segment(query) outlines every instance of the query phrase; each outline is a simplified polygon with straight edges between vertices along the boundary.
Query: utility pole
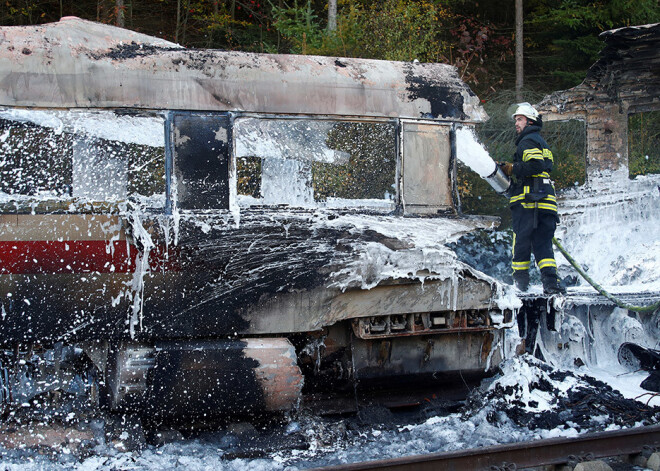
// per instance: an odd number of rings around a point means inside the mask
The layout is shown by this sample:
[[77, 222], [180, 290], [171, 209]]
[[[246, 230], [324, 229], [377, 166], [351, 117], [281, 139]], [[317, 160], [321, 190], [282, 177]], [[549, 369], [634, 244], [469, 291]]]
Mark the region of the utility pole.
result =
[[516, 99], [519, 103], [523, 100], [522, 96], [522, 92], [524, 80], [523, 79], [524, 75], [523, 68], [523, 0], [515, 0], [515, 58], [516, 80]]
[[336, 31], [337, 27], [337, 0], [328, 0], [328, 31], [333, 32], [331, 31]]

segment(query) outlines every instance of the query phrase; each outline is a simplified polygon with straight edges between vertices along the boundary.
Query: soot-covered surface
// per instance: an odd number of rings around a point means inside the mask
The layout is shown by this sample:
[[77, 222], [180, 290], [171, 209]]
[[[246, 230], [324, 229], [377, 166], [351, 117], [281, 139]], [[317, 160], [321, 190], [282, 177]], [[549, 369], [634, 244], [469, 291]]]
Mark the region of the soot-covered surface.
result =
[[[492, 277], [505, 283], [511, 284], [512, 280], [510, 264], [511, 262], [511, 250], [512, 234], [509, 232], [499, 232], [488, 230], [477, 230], [460, 238], [458, 241], [447, 244], [456, 254], [459, 260]], [[533, 274], [537, 270], [531, 270]]]
[[[131, 417], [110, 419], [89, 413], [76, 415], [67, 413], [45, 414], [49, 407], [45, 403], [40, 413], [29, 416], [26, 409], [13, 413], [3, 426], [9, 438], [19, 430], [38, 430], [44, 437], [49, 434], [47, 425], [61, 433], [76, 431], [80, 438], [40, 447], [12, 447], [6, 438], [0, 463], [6, 469], [53, 469], [107, 470], [120, 469], [150, 470], [171, 468], [230, 470], [248, 469], [265, 470], [294, 470], [343, 463], [453, 450], [561, 436], [570, 437], [582, 433], [659, 423], [660, 409], [627, 399], [597, 379], [570, 371], [554, 369], [533, 357], [527, 355], [506, 361], [497, 375], [482, 384], [463, 405], [441, 403], [429, 398], [421, 408], [395, 413], [381, 407], [363, 407], [358, 414], [346, 417], [318, 417], [305, 410], [275, 422], [235, 422], [212, 430], [194, 433], [169, 429], [141, 432]], [[100, 426], [106, 421], [106, 434]]]

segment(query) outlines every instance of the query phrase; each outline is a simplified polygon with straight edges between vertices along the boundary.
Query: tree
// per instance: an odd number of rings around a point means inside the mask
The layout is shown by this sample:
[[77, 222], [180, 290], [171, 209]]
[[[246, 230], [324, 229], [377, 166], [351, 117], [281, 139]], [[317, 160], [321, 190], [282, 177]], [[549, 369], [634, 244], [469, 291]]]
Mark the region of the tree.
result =
[[125, 24], [125, 9], [124, 0], [116, 0], [116, 26], [124, 28]]
[[515, 0], [515, 48], [516, 74], [516, 100], [520, 103], [522, 100], [522, 92], [524, 80], [523, 59], [523, 0]]
[[331, 32], [336, 31], [337, 27], [337, 0], [328, 0], [328, 31]]

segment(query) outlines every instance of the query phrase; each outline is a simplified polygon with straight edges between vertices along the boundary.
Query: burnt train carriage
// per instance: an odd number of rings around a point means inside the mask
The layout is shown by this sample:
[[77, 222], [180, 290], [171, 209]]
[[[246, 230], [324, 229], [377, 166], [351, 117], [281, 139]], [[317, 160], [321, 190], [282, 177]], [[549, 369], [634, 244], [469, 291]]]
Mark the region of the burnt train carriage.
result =
[[1, 339], [19, 355], [30, 345], [80, 347], [99, 370], [107, 402], [112, 408], [141, 407], [163, 416], [206, 415], [225, 411], [286, 410], [295, 407], [303, 394], [407, 378], [481, 377], [502, 360], [508, 312], [499, 302], [498, 284], [458, 260], [444, 244], [491, 221], [460, 217], [456, 202], [453, 133], [455, 124], [472, 124], [486, 118], [479, 102], [451, 66], [321, 57], [265, 55], [206, 50], [189, 50], [155, 38], [74, 18], [42, 26], [0, 28], [1, 168], [0, 265]]

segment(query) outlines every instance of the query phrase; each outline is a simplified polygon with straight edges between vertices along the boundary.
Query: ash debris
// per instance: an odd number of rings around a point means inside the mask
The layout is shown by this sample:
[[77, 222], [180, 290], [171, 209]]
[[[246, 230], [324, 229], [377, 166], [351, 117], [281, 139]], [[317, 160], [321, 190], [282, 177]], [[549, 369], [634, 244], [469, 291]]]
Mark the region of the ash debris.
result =
[[90, 53], [90, 56], [96, 60], [107, 58], [114, 60], [121, 60], [132, 59], [138, 57], [143, 57], [170, 51], [180, 51], [182, 48], [165, 47], [146, 44], [139, 44], [133, 41], [129, 44], [120, 44], [101, 54]]
[[473, 392], [467, 400], [464, 415], [470, 417], [484, 413], [489, 423], [496, 425], [511, 422], [518, 426], [532, 430], [573, 429], [580, 433], [600, 431], [609, 428], [626, 428], [660, 423], [660, 407], [650, 406], [636, 400], [626, 398], [606, 384], [590, 376], [554, 368], [530, 355], [525, 355], [507, 361], [502, 365], [500, 373], [494, 377], [483, 382], [481, 387]]
[[[3, 423], [1, 433], [15, 442], [0, 442], [0, 464], [10, 468], [29, 465], [26, 469], [70, 469], [74, 467], [99, 470], [130, 469], [140, 470], [167, 469], [183, 466], [189, 469], [298, 469], [389, 457], [447, 451], [595, 431], [660, 423], [660, 408], [625, 398], [606, 384], [579, 372], [556, 369], [528, 354], [505, 361], [497, 375], [484, 381], [465, 402], [430, 400], [415, 409], [391, 409], [373, 404], [362, 404], [356, 414], [333, 416], [319, 416], [307, 409], [272, 421], [234, 422], [216, 428], [190, 430], [143, 426], [137, 417], [105, 414], [95, 408], [90, 388], [72, 388], [57, 401], [49, 402], [45, 395], [35, 399], [41, 403], [19, 409]], [[31, 442], [29, 437], [46, 436], [48, 441]]]
[[[459, 260], [492, 277], [505, 283], [509, 284], [513, 283], [510, 266], [511, 254], [512, 232], [494, 231], [481, 229], [472, 232], [462, 237], [455, 242], [446, 245], [455, 252]], [[531, 273], [536, 274], [535, 269]]]

